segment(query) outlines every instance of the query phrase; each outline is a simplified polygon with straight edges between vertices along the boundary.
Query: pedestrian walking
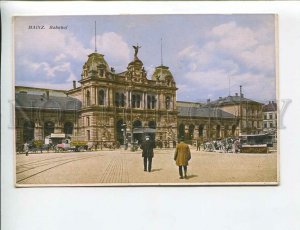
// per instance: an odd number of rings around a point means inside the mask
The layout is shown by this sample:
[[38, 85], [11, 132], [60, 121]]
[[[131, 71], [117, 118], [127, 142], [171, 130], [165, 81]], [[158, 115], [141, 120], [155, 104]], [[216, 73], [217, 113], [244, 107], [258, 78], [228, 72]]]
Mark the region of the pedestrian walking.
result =
[[141, 147], [142, 151], [143, 149], [142, 154], [144, 165], [144, 171], [146, 171], [151, 172], [152, 164], [152, 159], [154, 156], [154, 152], [153, 150], [154, 146], [154, 142], [149, 138], [151, 137], [147, 136], [146, 135], [145, 140], [142, 144]]
[[26, 142], [25, 141], [23, 149], [26, 155], [27, 157], [29, 153], [29, 144]]
[[[180, 179], [182, 179], [184, 178], [187, 179], [187, 170], [188, 162], [191, 158], [190, 148], [189, 147], [186, 143], [183, 142], [183, 139], [181, 139], [179, 144], [177, 144], [175, 153], [174, 158], [175, 162], [176, 160], [176, 164], [179, 168], [179, 171]], [[184, 169], [184, 176], [183, 178], [183, 173], [182, 168]]]

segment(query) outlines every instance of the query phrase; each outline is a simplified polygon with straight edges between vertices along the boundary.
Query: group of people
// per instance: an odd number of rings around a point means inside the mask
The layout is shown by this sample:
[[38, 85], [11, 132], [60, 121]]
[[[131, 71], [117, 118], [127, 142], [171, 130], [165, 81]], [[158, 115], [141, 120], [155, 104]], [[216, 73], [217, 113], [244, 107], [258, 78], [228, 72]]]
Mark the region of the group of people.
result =
[[200, 147], [203, 146], [203, 150], [212, 152], [215, 151], [220, 151], [228, 153], [228, 152], [237, 153], [239, 152], [241, 147], [240, 140], [237, 138], [224, 138], [226, 139], [219, 140], [205, 141], [202, 145], [200, 141], [196, 140], [197, 151], [200, 151]]
[[[174, 153], [174, 159], [176, 162], [176, 164], [179, 168], [179, 173], [180, 179], [187, 179], [187, 169], [188, 163], [191, 158], [191, 154], [189, 146], [185, 143], [183, 142], [183, 138], [179, 141], [181, 142], [176, 145], [175, 155]], [[149, 136], [145, 136], [145, 141], [141, 144], [142, 154], [144, 166], [144, 171], [146, 171], [151, 172], [152, 166], [152, 159], [154, 156], [154, 152], [153, 150], [155, 146], [155, 143], [151, 140]]]

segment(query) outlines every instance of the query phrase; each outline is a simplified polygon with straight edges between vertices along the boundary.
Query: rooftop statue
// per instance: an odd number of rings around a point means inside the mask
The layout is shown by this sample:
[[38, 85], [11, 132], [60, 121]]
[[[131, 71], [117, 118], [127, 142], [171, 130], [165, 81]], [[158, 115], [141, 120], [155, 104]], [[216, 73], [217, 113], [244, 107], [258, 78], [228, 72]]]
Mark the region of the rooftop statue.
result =
[[141, 48], [141, 46], [140, 46], [136, 45], [138, 46], [134, 46], [133, 45], [134, 51], [135, 49], [134, 58], [139, 58], [137, 56], [139, 48]]

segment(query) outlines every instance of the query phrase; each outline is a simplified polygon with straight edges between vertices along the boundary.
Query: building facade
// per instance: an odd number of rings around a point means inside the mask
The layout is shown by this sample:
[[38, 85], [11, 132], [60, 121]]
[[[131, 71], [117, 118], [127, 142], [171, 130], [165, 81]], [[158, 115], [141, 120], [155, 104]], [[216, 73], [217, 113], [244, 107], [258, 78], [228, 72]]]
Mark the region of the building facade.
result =
[[181, 101], [177, 102], [178, 116], [178, 136], [184, 136], [186, 140], [199, 139], [204, 141], [207, 140], [213, 140], [225, 138], [230, 137], [235, 137], [239, 135], [239, 128], [238, 130], [239, 121], [238, 117], [232, 114], [215, 107], [212, 107], [208, 104], [195, 103], [191, 102], [185, 102]]
[[273, 101], [269, 101], [269, 103], [264, 105], [263, 108], [263, 132], [275, 135], [277, 131], [277, 104]]
[[106, 143], [117, 143], [123, 144], [141, 141], [145, 132], [169, 146], [180, 137], [190, 140], [199, 139], [208, 140], [236, 136], [244, 132], [260, 132], [262, 128], [262, 104], [239, 96], [224, 98], [214, 102], [202, 103], [184, 102], [176, 101], [176, 83], [172, 74], [168, 67], [163, 65], [157, 66], [152, 76], [148, 78], [142, 62], [138, 57], [139, 48], [137, 45], [133, 59], [128, 65], [124, 72], [118, 73], [107, 63], [103, 55], [95, 52], [89, 55], [83, 66], [78, 86], [74, 80], [72, 89], [66, 91], [17, 86], [15, 90], [16, 96], [15, 114], [16, 134], [16, 142], [17, 146], [31, 140], [43, 140], [52, 135], [66, 134], [75, 137], [81, 137], [84, 141], [92, 142], [99, 146]]
[[238, 117], [239, 121], [238, 129], [239, 135], [248, 134], [257, 134], [262, 133], [263, 127], [263, 117], [262, 110], [263, 104], [259, 102], [245, 98], [241, 92], [239, 96], [237, 93], [233, 96], [221, 97], [217, 100], [212, 102], [208, 101], [211, 107], [218, 108], [235, 116]]

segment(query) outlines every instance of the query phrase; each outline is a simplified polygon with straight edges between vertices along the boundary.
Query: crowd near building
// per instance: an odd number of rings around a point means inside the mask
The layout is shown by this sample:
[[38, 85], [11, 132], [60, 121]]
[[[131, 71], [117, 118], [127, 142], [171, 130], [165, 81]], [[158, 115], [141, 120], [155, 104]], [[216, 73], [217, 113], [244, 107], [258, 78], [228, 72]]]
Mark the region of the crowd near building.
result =
[[[154, 139], [168, 146], [177, 141], [177, 137], [183, 137], [188, 140], [200, 139], [204, 140], [219, 139], [229, 137], [236, 137], [242, 134], [257, 134], [263, 132], [264, 128], [276, 128], [276, 123], [271, 127], [272, 122], [265, 123], [266, 119], [263, 120], [263, 104], [249, 99], [245, 98], [240, 88], [240, 93], [233, 96], [221, 97], [217, 100], [213, 101], [208, 100], [204, 103], [176, 101], [176, 83], [169, 67], [162, 65], [157, 66], [151, 77], [147, 76], [143, 63], [137, 56], [140, 47], [135, 46], [135, 53], [133, 59], [128, 65], [124, 72], [118, 73], [107, 63], [103, 55], [96, 52], [90, 54], [83, 66], [81, 77], [78, 83], [74, 81], [71, 90], [61, 90], [47, 89], [19, 86], [15, 86], [15, 110], [16, 144], [21, 145], [28, 141], [35, 140], [45, 141], [50, 137], [65, 135], [80, 137], [86, 141], [92, 142], [98, 145], [114, 143], [125, 144], [141, 141], [146, 132]], [[271, 116], [269, 110], [267, 116], [271, 119], [276, 118], [276, 108]]]

